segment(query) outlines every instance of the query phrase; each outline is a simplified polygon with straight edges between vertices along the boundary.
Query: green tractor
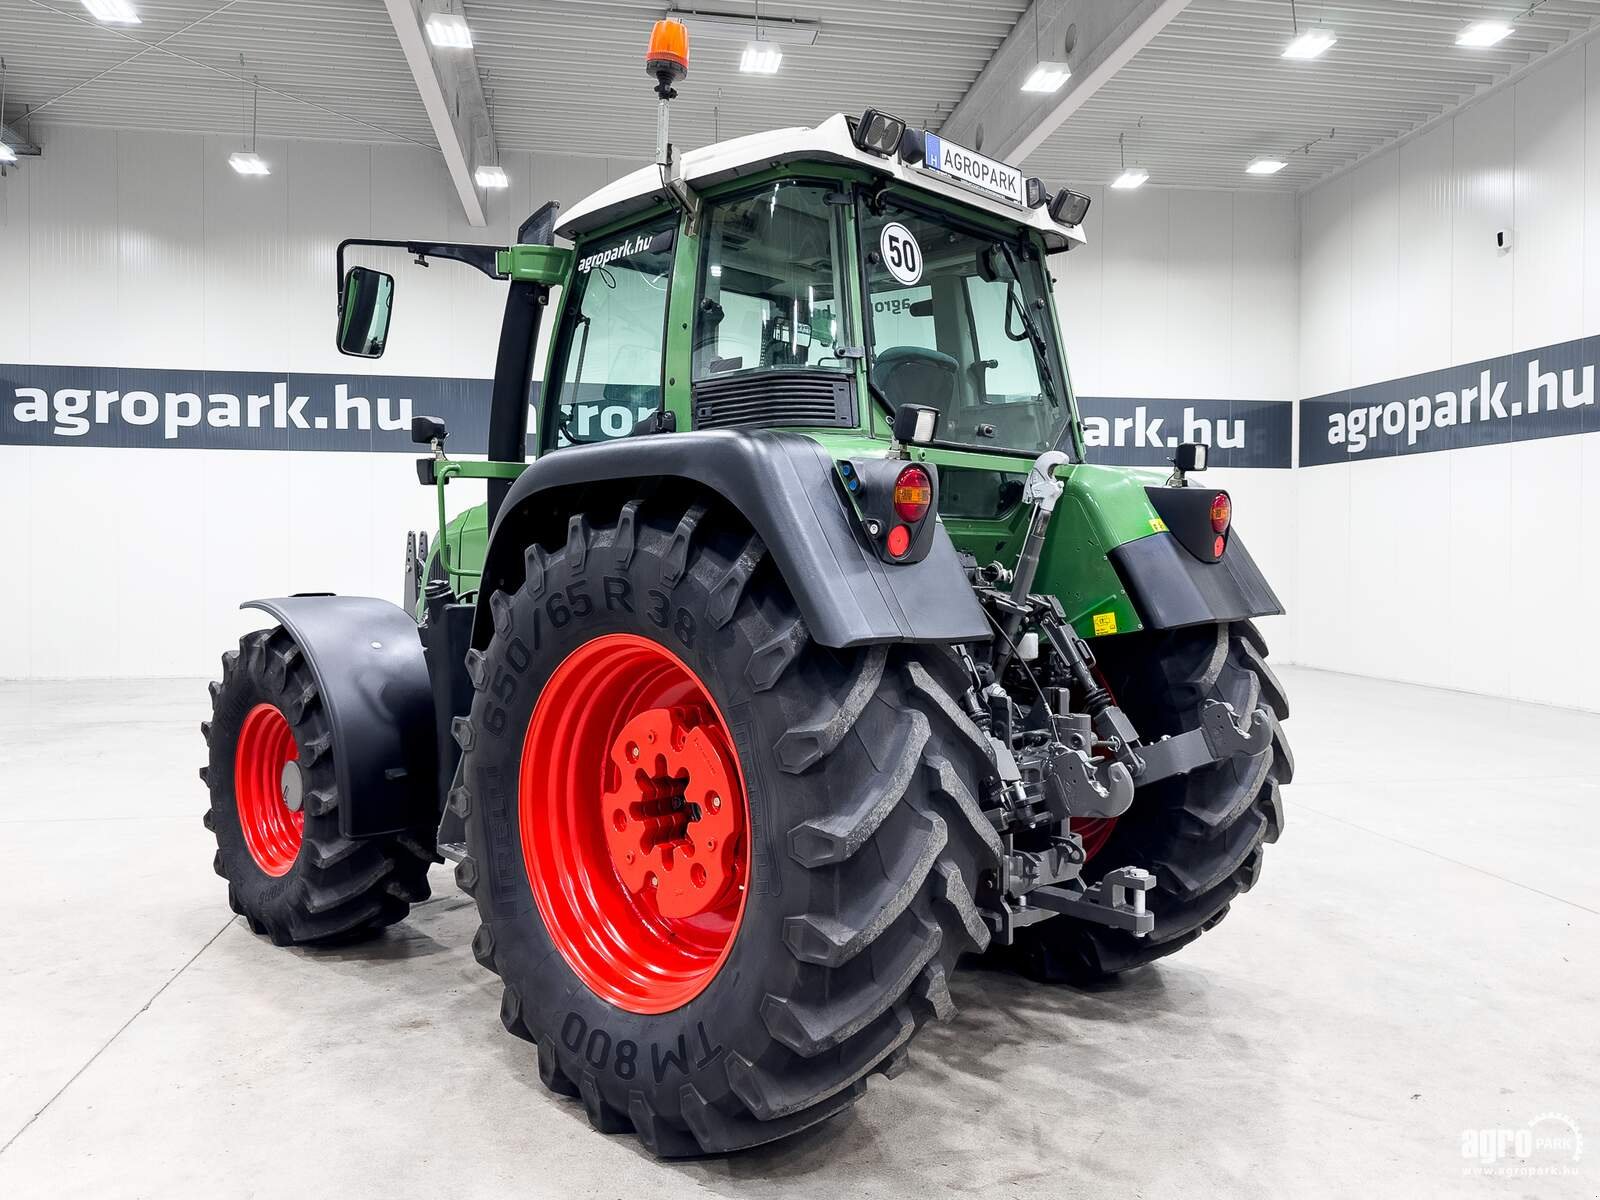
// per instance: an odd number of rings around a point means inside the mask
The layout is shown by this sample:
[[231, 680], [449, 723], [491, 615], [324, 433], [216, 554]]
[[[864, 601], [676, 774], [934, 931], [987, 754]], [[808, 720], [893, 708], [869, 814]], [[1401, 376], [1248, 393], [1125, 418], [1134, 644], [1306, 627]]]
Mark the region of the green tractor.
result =
[[[206, 732], [214, 861], [234, 910], [277, 945], [326, 944], [378, 933], [427, 896], [429, 864], [447, 859], [479, 910], [474, 956], [501, 979], [504, 1027], [532, 1043], [547, 1087], [580, 1100], [598, 1131], [631, 1132], [661, 1157], [723, 1152], [783, 1137], [849, 1107], [874, 1073], [896, 1075], [922, 1022], [951, 1014], [950, 974], [963, 954], [987, 953], [1043, 981], [1092, 981], [1154, 961], [1210, 930], [1257, 880], [1294, 765], [1279, 725], [1288, 707], [1252, 618], [1282, 609], [1234, 528], [1228, 494], [1194, 484], [1206, 447], [1177, 446], [1171, 475], [1088, 463], [1050, 288], [1049, 256], [1077, 245], [1087, 200], [876, 112], [674, 154], [664, 116], [681, 66], [669, 47], [651, 51], [662, 115], [658, 163], [615, 181], [561, 217], [547, 204], [507, 247], [405, 242], [416, 255], [459, 260], [509, 283], [483, 462], [447, 458], [443, 422], [417, 418], [420, 480], [439, 490], [440, 529], [408, 565], [408, 608], [369, 598], [307, 595], [249, 602], [277, 622], [225, 656]], [[382, 354], [395, 280], [345, 261], [341, 245], [338, 342], [348, 354]], [[483, 478], [488, 503], [445, 523], [444, 488]], [[543, 386], [530, 375], [545, 312], [554, 323]]]

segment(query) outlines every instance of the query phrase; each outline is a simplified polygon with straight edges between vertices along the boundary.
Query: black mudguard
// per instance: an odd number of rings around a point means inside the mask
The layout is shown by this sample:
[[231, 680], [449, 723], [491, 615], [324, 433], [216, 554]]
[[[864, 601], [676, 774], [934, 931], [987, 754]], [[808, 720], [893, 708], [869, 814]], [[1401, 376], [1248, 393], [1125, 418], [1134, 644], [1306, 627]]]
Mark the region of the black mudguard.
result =
[[332, 726], [341, 833], [351, 838], [430, 828], [437, 820], [435, 721], [431, 686], [416, 622], [396, 605], [376, 598], [323, 595], [249, 600], [240, 607], [264, 611], [280, 622], [295, 639], [309, 664]]
[[1184, 548], [1172, 533], [1160, 533], [1127, 542], [1108, 554], [1146, 629], [1168, 629], [1284, 613], [1283, 607], [1236, 531], [1231, 531], [1223, 558], [1215, 562], [1204, 562]]
[[473, 646], [484, 647], [493, 632], [486, 602], [495, 591], [521, 585], [524, 554], [532, 529], [565, 531], [567, 516], [599, 505], [599, 492], [614, 497], [621, 487], [655, 486], [662, 479], [683, 481], [710, 490], [739, 512], [766, 544], [794, 596], [814, 640], [836, 649], [885, 642], [970, 642], [988, 639], [991, 632], [951, 541], [941, 524], [925, 559], [910, 563], [883, 563], [865, 542], [834, 482], [834, 463], [819, 444], [805, 436], [769, 431], [720, 430], [634, 437], [559, 450], [536, 461], [515, 481], [491, 530], [473, 633]]

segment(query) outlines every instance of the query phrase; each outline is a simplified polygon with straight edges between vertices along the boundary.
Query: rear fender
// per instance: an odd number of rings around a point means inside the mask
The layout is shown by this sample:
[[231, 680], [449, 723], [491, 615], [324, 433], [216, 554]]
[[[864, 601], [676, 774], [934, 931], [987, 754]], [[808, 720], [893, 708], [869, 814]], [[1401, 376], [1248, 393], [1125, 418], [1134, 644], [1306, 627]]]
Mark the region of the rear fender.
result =
[[376, 598], [327, 595], [304, 595], [246, 601], [241, 608], [261, 610], [276, 619], [294, 638], [311, 669], [332, 729], [341, 834], [350, 837], [367, 837], [430, 827], [437, 819], [435, 723], [430, 681], [416, 622], [396, 605]]
[[524, 552], [533, 541], [560, 543], [571, 514], [618, 507], [623, 500], [667, 487], [712, 494], [738, 513], [762, 540], [792, 592], [812, 638], [824, 646], [842, 648], [885, 642], [970, 642], [988, 639], [991, 631], [943, 525], [936, 525], [928, 554], [918, 562], [881, 562], [857, 527], [835, 481], [833, 460], [816, 441], [798, 434], [722, 430], [634, 437], [558, 450], [531, 464], [512, 486], [490, 536], [474, 624], [473, 646], [483, 648], [493, 632], [487, 602], [495, 591], [519, 587], [524, 577]]
[[[1236, 531], [1229, 531], [1221, 560], [1198, 557], [1181, 543], [1151, 499], [1162, 488], [1164, 473], [1079, 463], [1064, 471], [1065, 492], [1053, 519], [1035, 590], [1058, 596], [1079, 634], [1092, 637], [1220, 622], [1281, 613], [1283, 607]], [[1208, 498], [1216, 489], [1195, 489], [1195, 499]]]

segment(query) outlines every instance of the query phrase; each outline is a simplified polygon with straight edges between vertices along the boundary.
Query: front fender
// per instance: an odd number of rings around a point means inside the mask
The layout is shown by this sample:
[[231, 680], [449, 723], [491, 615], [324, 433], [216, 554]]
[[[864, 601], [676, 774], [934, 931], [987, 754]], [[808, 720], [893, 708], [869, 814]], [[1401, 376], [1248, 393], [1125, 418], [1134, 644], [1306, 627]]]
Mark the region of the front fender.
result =
[[843, 648], [883, 642], [973, 642], [990, 637], [989, 627], [950, 539], [941, 525], [925, 558], [915, 563], [885, 563], [866, 545], [834, 483], [834, 463], [825, 450], [809, 437], [781, 432], [720, 430], [634, 437], [558, 450], [531, 464], [513, 484], [491, 532], [474, 627], [473, 646], [484, 647], [492, 634], [487, 601], [494, 591], [521, 586], [525, 547], [536, 537], [564, 531], [567, 518], [625, 493], [636, 495], [671, 481], [713, 493], [739, 514], [761, 538], [777, 564], [814, 639], [824, 646]]
[[341, 834], [350, 837], [365, 837], [430, 827], [437, 819], [434, 710], [428, 672], [416, 622], [396, 605], [375, 598], [326, 595], [305, 595], [245, 601], [240, 608], [261, 610], [274, 618], [293, 636], [310, 667], [332, 727]]

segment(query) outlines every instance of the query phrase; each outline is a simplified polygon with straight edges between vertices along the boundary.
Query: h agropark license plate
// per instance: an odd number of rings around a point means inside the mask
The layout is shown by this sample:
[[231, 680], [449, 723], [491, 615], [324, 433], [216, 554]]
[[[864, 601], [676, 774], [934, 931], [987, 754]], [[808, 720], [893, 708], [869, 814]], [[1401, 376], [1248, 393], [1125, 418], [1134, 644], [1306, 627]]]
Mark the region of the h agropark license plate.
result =
[[950, 142], [930, 132], [924, 131], [925, 147], [924, 167], [930, 171], [947, 176], [977, 189], [1024, 207], [1026, 203], [1025, 179], [1020, 169]]

